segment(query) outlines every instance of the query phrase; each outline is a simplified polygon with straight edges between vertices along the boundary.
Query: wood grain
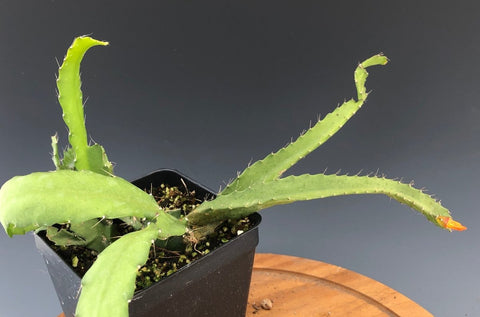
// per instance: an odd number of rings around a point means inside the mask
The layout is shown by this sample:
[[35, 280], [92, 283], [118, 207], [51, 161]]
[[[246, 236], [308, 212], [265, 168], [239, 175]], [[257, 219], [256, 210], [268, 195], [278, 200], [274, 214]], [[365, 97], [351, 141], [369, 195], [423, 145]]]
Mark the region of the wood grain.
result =
[[[359, 274], [340, 267], [321, 262], [296, 257], [270, 254], [256, 254], [247, 310], [247, 316], [273, 316], [277, 317], [288, 316], [352, 316], [359, 317], [366, 316], [370, 317], [381, 316], [403, 316], [432, 317], [433, 315], [405, 296], [381, 283]], [[262, 300], [267, 299], [273, 301], [272, 310], [258, 309]]]
[[[341, 316], [370, 317], [401, 316], [432, 317], [433, 315], [407, 297], [383, 284], [367, 277], [340, 267], [318, 261], [289, 256], [272, 254], [256, 254], [247, 308], [247, 317], [278, 317], [295, 316], [330, 317]], [[261, 302], [266, 299], [270, 300], [273, 304], [271, 310], [266, 310], [261, 307]], [[57, 317], [65, 317], [63, 313]]]

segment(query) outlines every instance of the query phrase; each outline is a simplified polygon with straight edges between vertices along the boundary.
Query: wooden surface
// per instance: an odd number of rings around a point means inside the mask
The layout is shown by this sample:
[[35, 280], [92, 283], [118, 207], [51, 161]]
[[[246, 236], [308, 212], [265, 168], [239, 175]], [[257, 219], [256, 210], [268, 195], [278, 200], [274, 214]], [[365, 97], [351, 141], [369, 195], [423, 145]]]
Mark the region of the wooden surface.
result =
[[[360, 317], [401, 316], [432, 317], [433, 315], [405, 296], [379, 282], [359, 274], [340, 267], [325, 263], [296, 257], [271, 254], [256, 254], [247, 308], [247, 317], [254, 316], [272, 317], [301, 316], [323, 317], [350, 316]], [[262, 300], [266, 304], [271, 303], [271, 310], [262, 309]], [[64, 317], [63, 313], [57, 317]]]
[[[288, 316], [313, 316], [317, 317], [338, 316], [372, 317], [377, 316], [401, 316], [432, 317], [433, 315], [405, 296], [390, 288], [372, 279], [340, 267], [317, 261], [288, 256], [269, 254], [256, 254], [247, 310], [247, 316], [273, 316], [277, 317]], [[272, 310], [265, 310], [259, 307], [263, 299], [269, 299], [272, 303]]]

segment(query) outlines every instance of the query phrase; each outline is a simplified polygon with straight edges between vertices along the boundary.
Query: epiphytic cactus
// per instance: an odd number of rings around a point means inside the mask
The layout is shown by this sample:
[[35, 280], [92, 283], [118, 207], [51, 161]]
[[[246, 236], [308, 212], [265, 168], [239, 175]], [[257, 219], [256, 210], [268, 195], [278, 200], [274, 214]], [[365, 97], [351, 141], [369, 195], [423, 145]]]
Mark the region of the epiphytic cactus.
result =
[[[55, 243], [63, 245], [83, 245], [101, 252], [96, 261], [83, 278], [81, 294], [76, 313], [76, 317], [109, 316], [128, 316], [128, 303], [134, 292], [137, 269], [146, 262], [151, 243], [173, 236], [182, 236], [192, 228], [199, 229], [213, 226], [220, 221], [243, 217], [260, 210], [277, 205], [296, 201], [352, 194], [384, 194], [419, 211], [429, 220], [440, 227], [450, 230], [465, 230], [466, 228], [451, 218], [449, 211], [434, 199], [408, 184], [375, 176], [317, 175], [306, 175], [281, 177], [284, 172], [336, 133], [355, 113], [362, 105], [367, 97], [365, 82], [368, 75], [366, 67], [387, 64], [386, 56], [376, 55], [359, 64], [354, 74], [358, 100], [352, 99], [344, 103], [289, 145], [250, 166], [232, 182], [213, 200], [204, 202], [184, 218], [178, 219], [161, 209], [151, 196], [121, 178], [115, 176], [103, 148], [99, 145], [88, 145], [83, 112], [83, 104], [79, 71], [80, 63], [86, 51], [92, 46], [109, 44], [89, 37], [79, 37], [72, 44], [59, 71], [57, 85], [65, 122], [69, 129], [69, 140], [71, 147], [64, 151], [62, 159], [59, 155], [56, 135], [52, 137], [53, 161], [58, 170], [15, 177], [5, 183], [0, 190], [0, 221], [9, 235], [22, 234], [28, 231], [47, 229], [47, 234]], [[135, 231], [124, 235], [112, 242], [113, 218], [134, 225]]]

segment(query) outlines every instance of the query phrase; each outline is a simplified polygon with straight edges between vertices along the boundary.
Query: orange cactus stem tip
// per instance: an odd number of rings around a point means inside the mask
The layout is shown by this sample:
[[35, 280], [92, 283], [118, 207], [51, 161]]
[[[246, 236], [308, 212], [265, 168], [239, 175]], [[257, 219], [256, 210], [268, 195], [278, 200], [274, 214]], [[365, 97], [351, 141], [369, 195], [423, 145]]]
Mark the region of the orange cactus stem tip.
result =
[[449, 230], [463, 231], [467, 229], [467, 227], [462, 225], [460, 222], [454, 221], [451, 217], [445, 216], [437, 216], [436, 219], [437, 222], [440, 226]]

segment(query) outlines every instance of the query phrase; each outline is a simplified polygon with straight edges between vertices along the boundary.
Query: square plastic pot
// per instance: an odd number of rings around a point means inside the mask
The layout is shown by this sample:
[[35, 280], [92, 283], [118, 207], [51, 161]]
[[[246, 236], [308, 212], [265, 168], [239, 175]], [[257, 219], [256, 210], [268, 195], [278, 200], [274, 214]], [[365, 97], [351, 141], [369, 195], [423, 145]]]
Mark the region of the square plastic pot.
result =
[[[130, 317], [177, 316], [214, 316], [245, 317], [255, 249], [258, 243], [258, 228], [261, 218], [259, 214], [254, 214], [250, 217], [254, 225], [252, 229], [235, 238], [206, 255], [180, 269], [175, 273], [146, 289], [136, 292], [129, 306]], [[66, 262], [61, 259], [49, 246], [45, 238], [39, 235], [35, 235], [36, 246], [43, 256], [63, 310], [67, 317], [73, 317], [80, 292], [81, 279]], [[163, 169], [131, 182], [135, 185], [143, 189], [163, 183], [183, 188], [185, 184], [190, 191], [194, 190], [198, 199], [215, 196], [213, 192], [175, 170]]]

